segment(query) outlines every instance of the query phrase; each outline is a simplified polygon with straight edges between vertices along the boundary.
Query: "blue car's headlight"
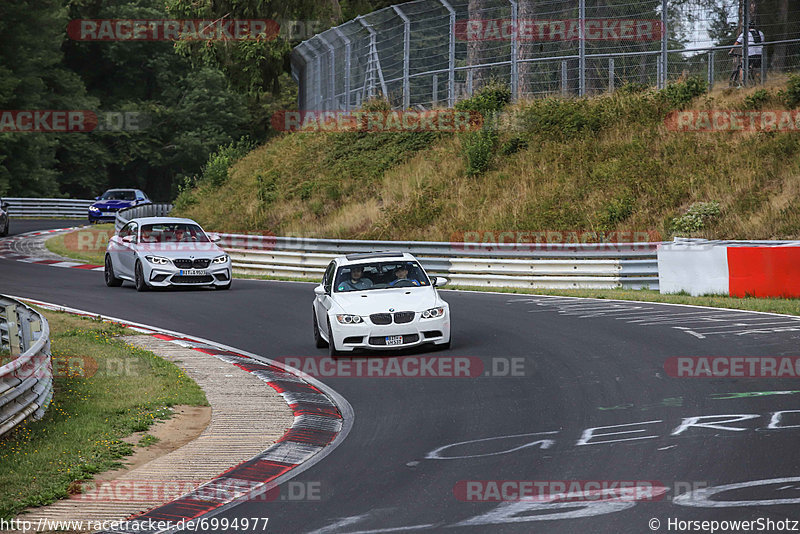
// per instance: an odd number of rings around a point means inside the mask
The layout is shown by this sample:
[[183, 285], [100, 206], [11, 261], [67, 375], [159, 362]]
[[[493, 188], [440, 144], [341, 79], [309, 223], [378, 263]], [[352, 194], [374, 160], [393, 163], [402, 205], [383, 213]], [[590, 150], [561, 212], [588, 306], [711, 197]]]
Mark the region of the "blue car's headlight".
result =
[[146, 260], [151, 263], [157, 265], [166, 265], [170, 264], [170, 260], [166, 258], [162, 257], [154, 256], [145, 256]]
[[227, 262], [229, 258], [230, 257], [226, 254], [224, 255], [223, 255], [213, 259], [212, 263], [215, 264], [223, 264]]
[[100, 211], [99, 208], [98, 208], [94, 206], [90, 206], [89, 209], [89, 211], [96, 212]]

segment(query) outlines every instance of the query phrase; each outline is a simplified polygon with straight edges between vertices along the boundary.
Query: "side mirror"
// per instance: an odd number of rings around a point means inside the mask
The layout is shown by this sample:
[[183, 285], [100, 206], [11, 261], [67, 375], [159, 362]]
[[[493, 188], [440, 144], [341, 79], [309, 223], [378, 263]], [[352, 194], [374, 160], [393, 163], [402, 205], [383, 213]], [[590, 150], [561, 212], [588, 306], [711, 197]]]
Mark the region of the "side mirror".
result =
[[326, 294], [327, 294], [325, 287], [321, 284], [314, 288], [314, 292], [316, 296], [322, 296]]
[[213, 233], [208, 236], [211, 242], [216, 243], [222, 240], [222, 239], [220, 235], [215, 233]]
[[130, 244], [135, 242], [135, 236], [133, 235], [127, 235], [123, 237], [122, 236], [121, 241], [124, 243]]
[[444, 277], [434, 277], [433, 284], [436, 287], [442, 287], [448, 284], [449, 283], [449, 279]]
[[100, 200], [100, 196], [96, 196], [95, 198], [94, 196], [94, 200]]

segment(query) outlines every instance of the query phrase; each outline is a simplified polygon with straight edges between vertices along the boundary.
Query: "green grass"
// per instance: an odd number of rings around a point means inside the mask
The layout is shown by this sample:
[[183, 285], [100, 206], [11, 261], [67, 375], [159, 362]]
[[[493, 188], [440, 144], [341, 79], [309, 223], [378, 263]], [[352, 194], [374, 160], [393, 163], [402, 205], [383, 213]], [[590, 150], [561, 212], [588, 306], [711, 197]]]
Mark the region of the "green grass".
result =
[[[514, 121], [498, 130], [495, 138], [446, 133], [297, 133], [278, 136], [236, 161], [223, 181], [201, 180], [196, 188], [181, 193], [174, 215], [190, 216], [211, 230], [329, 238], [451, 241], [463, 231], [654, 231], [667, 241], [673, 234], [724, 239], [796, 238], [800, 236], [800, 138], [793, 132], [686, 132], [670, 130], [664, 118], [675, 109], [723, 109], [744, 111], [762, 105], [767, 109], [789, 109], [792, 102], [780, 96], [795, 86], [784, 77], [776, 76], [764, 87], [733, 90], [720, 88], [705, 94], [703, 84], [688, 80], [661, 90], [620, 90], [613, 94], [581, 99], [551, 98], [518, 102], [504, 109]], [[719, 214], [689, 226], [671, 224], [696, 204], [718, 202]]]
[[172, 405], [208, 405], [203, 391], [175, 365], [151, 353], [124, 343], [117, 336], [133, 333], [116, 325], [56, 312], [42, 311], [50, 322], [55, 379], [55, 395], [42, 420], [24, 423], [0, 439], [0, 518], [10, 519], [26, 508], [44, 505], [68, 496], [68, 490], [73, 482], [89, 479], [95, 474], [121, 465], [120, 461], [133, 452], [133, 445], [123, 442], [123, 438], [135, 432], [146, 431], [156, 420], [170, 418]]
[[[114, 232], [114, 223], [94, 225], [90, 228], [78, 230], [53, 237], [45, 241], [46, 247], [51, 253], [96, 265], [103, 265], [107, 241], [100, 233], [105, 232]], [[81, 234], [87, 236], [86, 240], [81, 239]]]

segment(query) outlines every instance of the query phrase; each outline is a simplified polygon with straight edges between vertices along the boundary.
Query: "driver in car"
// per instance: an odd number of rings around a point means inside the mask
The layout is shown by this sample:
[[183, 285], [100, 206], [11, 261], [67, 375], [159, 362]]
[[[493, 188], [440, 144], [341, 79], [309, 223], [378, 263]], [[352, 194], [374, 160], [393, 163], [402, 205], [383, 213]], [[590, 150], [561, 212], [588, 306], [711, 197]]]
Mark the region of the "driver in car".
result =
[[363, 267], [359, 266], [353, 266], [350, 271], [350, 279], [344, 280], [338, 287], [338, 291], [348, 291], [368, 289], [373, 286], [373, 282], [368, 278], [363, 277]]
[[420, 286], [420, 282], [415, 279], [408, 279], [409, 267], [404, 264], [395, 269], [395, 273], [396, 279], [389, 283], [389, 287], [394, 286], [403, 281], [409, 282], [415, 286]]

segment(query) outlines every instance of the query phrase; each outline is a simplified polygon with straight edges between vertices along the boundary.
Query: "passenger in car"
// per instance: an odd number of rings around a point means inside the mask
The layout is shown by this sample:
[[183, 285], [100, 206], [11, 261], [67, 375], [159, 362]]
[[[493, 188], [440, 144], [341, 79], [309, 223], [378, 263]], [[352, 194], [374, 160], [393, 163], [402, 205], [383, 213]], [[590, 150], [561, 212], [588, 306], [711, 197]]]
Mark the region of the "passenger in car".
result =
[[338, 286], [338, 291], [350, 291], [367, 289], [373, 286], [373, 282], [368, 278], [363, 276], [363, 267], [359, 266], [353, 266], [350, 271], [350, 278], [342, 281]]

